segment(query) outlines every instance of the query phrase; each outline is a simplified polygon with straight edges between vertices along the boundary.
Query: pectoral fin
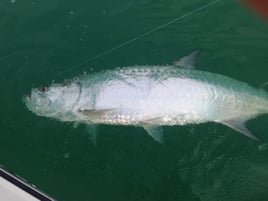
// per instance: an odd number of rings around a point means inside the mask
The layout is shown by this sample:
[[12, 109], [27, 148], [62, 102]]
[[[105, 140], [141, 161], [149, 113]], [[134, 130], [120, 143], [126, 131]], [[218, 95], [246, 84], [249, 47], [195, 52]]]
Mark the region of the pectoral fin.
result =
[[142, 121], [143, 124], [147, 124], [152, 126], [153, 125], [159, 125], [163, 120], [163, 118], [161, 117], [156, 117], [158, 118], [147, 119]]
[[197, 56], [200, 51], [201, 50], [197, 50], [183, 57], [179, 60], [174, 62], [174, 64], [175, 66], [187, 68], [192, 69], [194, 68], [195, 61]]
[[156, 141], [162, 144], [163, 142], [164, 144], [163, 132], [163, 128], [158, 126], [157, 128], [157, 126], [145, 125], [144, 128], [151, 137]]
[[239, 132], [255, 140], [260, 141], [260, 139], [250, 132], [245, 126], [244, 120], [239, 120], [239, 119], [237, 120], [231, 120], [225, 121], [221, 121], [221, 123]]
[[94, 122], [96, 120], [101, 118], [111, 112], [115, 110], [116, 109], [102, 109], [98, 110], [80, 110], [80, 114], [81, 113], [87, 117], [90, 121]]

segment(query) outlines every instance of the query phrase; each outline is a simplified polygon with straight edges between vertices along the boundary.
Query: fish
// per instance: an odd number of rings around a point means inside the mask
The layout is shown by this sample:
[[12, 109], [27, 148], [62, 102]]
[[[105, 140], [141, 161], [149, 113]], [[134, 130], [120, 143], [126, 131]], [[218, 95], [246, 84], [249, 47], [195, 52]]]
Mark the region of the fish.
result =
[[253, 87], [248, 84], [220, 74], [198, 70], [194, 69], [195, 61], [199, 51], [197, 50], [183, 57], [179, 60], [170, 65], [158, 66], [151, 65], [123, 67], [82, 75], [75, 78], [64, 83], [53, 83], [49, 86], [45, 86], [40, 88], [33, 88], [29, 95], [24, 95], [23, 100], [27, 108], [35, 114], [40, 116], [52, 118], [64, 122], [74, 122], [75, 125], [81, 124], [85, 124], [89, 126], [93, 141], [96, 141], [96, 130], [94, 126], [99, 124], [132, 126], [143, 127], [152, 138], [158, 142], [164, 143], [163, 126], [170, 126], [196, 124], [211, 122], [219, 123], [227, 126], [255, 140], [260, 140], [245, 125], [248, 120], [268, 112], [268, 93], [263, 89], [258, 89]]

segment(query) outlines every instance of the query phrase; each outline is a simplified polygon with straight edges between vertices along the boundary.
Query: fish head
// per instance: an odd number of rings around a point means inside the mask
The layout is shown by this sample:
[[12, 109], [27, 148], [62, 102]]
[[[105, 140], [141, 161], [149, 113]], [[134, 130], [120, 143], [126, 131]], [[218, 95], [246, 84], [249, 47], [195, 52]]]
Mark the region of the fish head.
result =
[[27, 108], [34, 113], [40, 116], [50, 117], [59, 119], [63, 120], [62, 118], [70, 116], [75, 105], [79, 99], [81, 92], [81, 87], [79, 83], [72, 83], [68, 85], [54, 84], [50, 86], [43, 86], [39, 88], [32, 88], [30, 95], [27, 95], [23, 98]]

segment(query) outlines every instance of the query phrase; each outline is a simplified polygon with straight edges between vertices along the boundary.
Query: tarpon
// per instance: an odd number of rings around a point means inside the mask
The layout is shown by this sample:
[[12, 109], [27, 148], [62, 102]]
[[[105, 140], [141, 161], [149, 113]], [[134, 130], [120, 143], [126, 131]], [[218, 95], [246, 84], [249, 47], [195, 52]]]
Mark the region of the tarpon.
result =
[[81, 123], [85, 123], [89, 125], [101, 124], [120, 125], [131, 125], [145, 128], [149, 135], [159, 142], [163, 141], [162, 131], [161, 126], [168, 126], [192, 124], [196, 124], [208, 122], [215, 122], [223, 124], [251, 138], [258, 140], [245, 126], [246, 121], [260, 115], [268, 112], [268, 93], [262, 89], [256, 89], [246, 83], [221, 75], [213, 73], [192, 69], [197, 50], [176, 62], [172, 65], [162, 66], [137, 66], [118, 68], [90, 74], [82, 75], [66, 83], [60, 84], [53, 84], [47, 87], [37, 88], [32, 89], [31, 94], [24, 97], [24, 101], [29, 110], [38, 115], [57, 119], [61, 121]]

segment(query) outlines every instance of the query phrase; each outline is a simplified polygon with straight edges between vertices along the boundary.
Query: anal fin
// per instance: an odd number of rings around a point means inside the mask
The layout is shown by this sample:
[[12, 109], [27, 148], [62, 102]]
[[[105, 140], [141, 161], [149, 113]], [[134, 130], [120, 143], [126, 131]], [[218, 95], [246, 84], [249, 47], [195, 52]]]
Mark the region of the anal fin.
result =
[[260, 139], [250, 132], [246, 127], [243, 120], [228, 120], [227, 121], [223, 121], [219, 122], [241, 133], [247, 136], [252, 139], [259, 141], [260, 141]]

